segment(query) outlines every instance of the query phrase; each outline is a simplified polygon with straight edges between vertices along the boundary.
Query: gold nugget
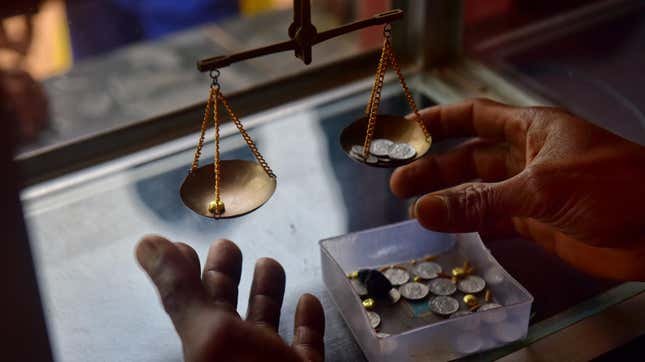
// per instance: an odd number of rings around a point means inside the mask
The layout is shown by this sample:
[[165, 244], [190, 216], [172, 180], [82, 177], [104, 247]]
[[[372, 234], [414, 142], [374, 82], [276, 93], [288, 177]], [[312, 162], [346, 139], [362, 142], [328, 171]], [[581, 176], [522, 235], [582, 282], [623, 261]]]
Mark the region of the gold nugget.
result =
[[470, 307], [472, 307], [478, 304], [477, 298], [474, 295], [470, 294], [466, 294], [465, 296], [464, 294], [463, 300], [466, 305]]
[[367, 298], [362, 301], [362, 305], [363, 305], [365, 309], [370, 310], [374, 308], [375, 304], [375, 303], [374, 299], [371, 298]]
[[458, 278], [463, 276], [467, 273], [466, 272], [463, 267], [456, 267], [452, 269], [452, 276]]
[[348, 274], [347, 273], [347, 278], [352, 279], [354, 279], [358, 278], [358, 271], [353, 271]]

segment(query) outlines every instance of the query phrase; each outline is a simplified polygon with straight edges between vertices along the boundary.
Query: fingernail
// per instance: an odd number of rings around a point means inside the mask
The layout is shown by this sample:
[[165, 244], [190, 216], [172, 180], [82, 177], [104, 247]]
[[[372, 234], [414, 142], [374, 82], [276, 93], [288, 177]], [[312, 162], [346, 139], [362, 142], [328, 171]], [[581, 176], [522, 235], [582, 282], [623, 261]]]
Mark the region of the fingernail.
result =
[[410, 204], [408, 210], [408, 214], [409, 218], [413, 219], [416, 218], [417, 214], [416, 212], [417, 206], [418, 198], [411, 203]]
[[419, 199], [416, 204], [416, 216], [421, 224], [427, 227], [440, 226], [438, 227], [444, 226], [447, 222], [449, 217], [447, 203], [444, 197], [437, 195], [428, 195]]
[[150, 240], [145, 239], [140, 242], [138, 249], [138, 253], [139, 253], [142, 264], [145, 264], [144, 267], [147, 266], [152, 265], [152, 263], [156, 262], [159, 257], [160, 253], [158, 246], [154, 242]]

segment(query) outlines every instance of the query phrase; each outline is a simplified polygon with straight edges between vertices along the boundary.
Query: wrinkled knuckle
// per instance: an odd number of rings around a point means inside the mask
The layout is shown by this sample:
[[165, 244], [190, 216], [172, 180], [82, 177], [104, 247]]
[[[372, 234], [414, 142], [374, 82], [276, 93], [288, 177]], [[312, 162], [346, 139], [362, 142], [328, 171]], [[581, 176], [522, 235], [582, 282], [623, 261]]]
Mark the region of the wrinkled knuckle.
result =
[[186, 296], [188, 295], [190, 286], [187, 281], [187, 277], [184, 273], [171, 267], [172, 262], [171, 260], [174, 256], [171, 249], [167, 248], [162, 250], [158, 261], [153, 272], [154, 274], [153, 278], [155, 279], [158, 286], [160, 297], [165, 310], [170, 314], [176, 313], [182, 309], [185, 303]]
[[548, 212], [549, 205], [553, 204], [550, 178], [551, 179], [553, 171], [541, 166], [531, 166], [524, 169], [523, 186], [523, 192], [528, 202], [529, 206], [527, 210], [530, 214], [538, 218]]
[[160, 282], [160, 297], [165, 310], [169, 314], [175, 314], [184, 308], [186, 301], [186, 296], [188, 293], [187, 283], [183, 282], [182, 278], [176, 275], [169, 275]]
[[539, 122], [543, 124], [549, 124], [553, 121], [565, 117], [570, 117], [573, 115], [563, 108], [557, 107], [531, 106], [533, 107], [527, 107], [522, 109], [522, 118], [530, 122]]
[[520, 107], [517, 111], [512, 122], [507, 122], [506, 127], [508, 128], [507, 133], [513, 135], [523, 135], [525, 136], [528, 132], [533, 121], [535, 117], [532, 115], [532, 111]]
[[487, 190], [486, 186], [483, 184], [473, 183], [475, 184], [469, 184], [464, 186], [459, 194], [458, 198], [459, 206], [462, 210], [463, 216], [465, 222], [478, 228], [482, 227], [484, 223], [484, 217], [490, 204], [489, 196], [490, 194]]
[[529, 166], [524, 170], [525, 175], [524, 178], [526, 191], [531, 193], [538, 194], [542, 194], [548, 190], [549, 186], [549, 179], [552, 173], [552, 171], [545, 167], [541, 166]]

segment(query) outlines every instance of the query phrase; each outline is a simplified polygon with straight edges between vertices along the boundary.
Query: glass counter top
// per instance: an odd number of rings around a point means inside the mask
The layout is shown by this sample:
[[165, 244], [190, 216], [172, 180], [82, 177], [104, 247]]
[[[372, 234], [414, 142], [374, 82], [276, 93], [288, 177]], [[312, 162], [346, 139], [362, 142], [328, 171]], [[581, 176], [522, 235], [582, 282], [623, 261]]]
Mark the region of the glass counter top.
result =
[[[303, 293], [310, 292], [320, 297], [326, 312], [326, 354], [329, 361], [352, 361], [364, 358], [326, 291], [321, 277], [318, 241], [324, 238], [407, 219], [408, 202], [393, 197], [388, 186], [391, 170], [365, 167], [348, 159], [338, 145], [338, 136], [342, 128], [361, 115], [369, 93], [367, 83], [325, 94], [242, 120], [278, 177], [278, 186], [274, 195], [263, 207], [241, 218], [215, 221], [194, 214], [181, 203], [178, 189], [190, 166], [197, 135], [175, 141], [27, 189], [22, 196], [51, 339], [57, 361], [105, 360], [110, 361], [174, 361], [182, 359], [180, 343], [151, 283], [134, 261], [134, 245], [144, 234], [155, 233], [193, 245], [203, 261], [212, 240], [228, 237], [239, 245], [244, 255], [238, 310], [245, 314], [254, 261], [264, 255], [279, 260], [285, 268], [287, 281], [280, 331], [282, 336], [290, 341], [297, 298]], [[618, 295], [613, 300], [602, 296], [614, 284], [582, 275], [527, 241], [502, 239], [488, 244], [500, 263], [535, 296], [531, 333], [538, 337], [643, 290], [642, 283], [608, 291]], [[222, 128], [222, 157], [251, 159], [251, 154], [230, 123]], [[408, 109], [397, 85], [384, 88], [383, 113], [405, 114]], [[214, 145], [206, 143], [203, 155], [212, 155]], [[422, 99], [419, 106], [428, 106], [431, 102]], [[437, 145], [432, 152], [440, 151], [443, 145]], [[488, 360], [493, 354], [477, 356]]]

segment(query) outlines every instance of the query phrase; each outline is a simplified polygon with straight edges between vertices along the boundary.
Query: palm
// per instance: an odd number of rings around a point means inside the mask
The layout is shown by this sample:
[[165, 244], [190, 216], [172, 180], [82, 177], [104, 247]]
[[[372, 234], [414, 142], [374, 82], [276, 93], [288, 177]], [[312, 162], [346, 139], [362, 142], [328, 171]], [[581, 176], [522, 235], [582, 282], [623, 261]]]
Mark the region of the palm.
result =
[[185, 243], [174, 243], [157, 236], [151, 236], [143, 239], [136, 248], [137, 259], [157, 287], [163, 304], [181, 338], [186, 361], [258, 361], [321, 361], [325, 358], [323, 353], [324, 315], [320, 301], [308, 294], [302, 296], [297, 306], [294, 327], [294, 341], [290, 347], [277, 334], [285, 285], [285, 274], [280, 264], [271, 259], [260, 259], [256, 264], [249, 300], [249, 305], [246, 319], [242, 319], [236, 311], [238, 293], [237, 288], [240, 278], [242, 258], [240, 250], [231, 241], [221, 240], [212, 244], [202, 274], [197, 253]]
[[[484, 100], [478, 100], [455, 105], [435, 107], [424, 110], [421, 115], [435, 139], [470, 136], [474, 138], [446, 153], [426, 158], [398, 169], [391, 178], [392, 191], [399, 196], [406, 197], [431, 193], [416, 204], [419, 221], [432, 230], [455, 232], [479, 231], [483, 234], [502, 235], [514, 232], [535, 241], [572, 264], [588, 272], [605, 277], [624, 278], [645, 274], [641, 267], [632, 268], [645, 253], [645, 248], [635, 246], [645, 239], [640, 207], [645, 198], [640, 184], [645, 177], [645, 171], [638, 167], [645, 162], [645, 148], [625, 140], [563, 111], [552, 108], [516, 108]], [[598, 269], [599, 257], [623, 265], [623, 270]], [[437, 207], [435, 194], [453, 205], [447, 210]]]

